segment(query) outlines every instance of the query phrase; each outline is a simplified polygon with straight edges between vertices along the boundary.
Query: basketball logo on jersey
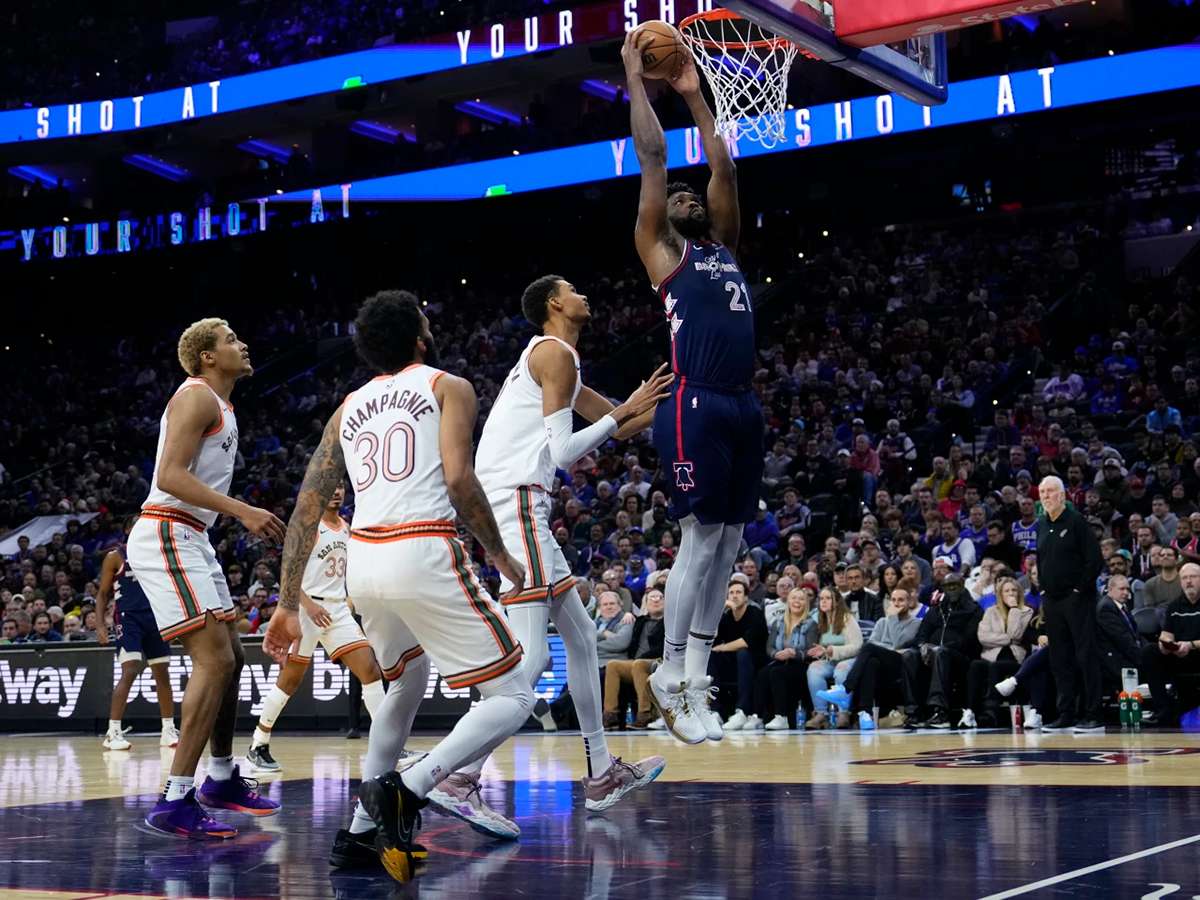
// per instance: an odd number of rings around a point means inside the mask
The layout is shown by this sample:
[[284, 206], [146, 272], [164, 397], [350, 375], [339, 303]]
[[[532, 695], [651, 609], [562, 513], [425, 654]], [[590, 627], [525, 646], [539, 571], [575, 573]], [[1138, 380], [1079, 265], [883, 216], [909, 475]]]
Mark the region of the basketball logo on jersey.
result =
[[694, 468], [692, 462], [677, 462], [673, 464], [676, 480], [676, 487], [680, 490], [686, 492], [695, 487], [693, 476]]

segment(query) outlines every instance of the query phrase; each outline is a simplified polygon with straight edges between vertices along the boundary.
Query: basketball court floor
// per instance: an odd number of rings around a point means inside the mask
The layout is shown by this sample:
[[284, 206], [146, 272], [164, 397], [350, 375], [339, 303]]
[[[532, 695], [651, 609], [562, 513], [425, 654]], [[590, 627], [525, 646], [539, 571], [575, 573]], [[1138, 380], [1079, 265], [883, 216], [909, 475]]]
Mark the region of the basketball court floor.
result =
[[[661, 734], [616, 735], [611, 750], [629, 759], [661, 752], [669, 761], [662, 779], [603, 814], [587, 814], [577, 779], [583, 770], [578, 736], [525, 734], [505, 745], [485, 771], [487, 800], [522, 826], [520, 843], [494, 842], [435, 812], [425, 811], [422, 839], [432, 851], [415, 882], [401, 887], [381, 871], [335, 872], [326, 863], [332, 837], [347, 821], [365, 744], [331, 736], [278, 736], [271, 746], [285, 772], [263, 784], [265, 792], [285, 805], [281, 814], [264, 820], [232, 815], [243, 832], [233, 841], [201, 845], [142, 832], [136, 826], [161, 785], [172, 751], [160, 751], [156, 736], [135, 738], [132, 752], [102, 752], [98, 738], [75, 736], [10, 736], [0, 742], [0, 900], [77, 900], [120, 897], [305, 898], [656, 898], [881, 897], [994, 898], [1017, 897], [1190, 898], [1200, 894], [1200, 735], [1154, 732], [1081, 737], [985, 732], [971, 733], [732, 733], [721, 743], [688, 748]], [[413, 748], [432, 746], [433, 736], [414, 738]]]

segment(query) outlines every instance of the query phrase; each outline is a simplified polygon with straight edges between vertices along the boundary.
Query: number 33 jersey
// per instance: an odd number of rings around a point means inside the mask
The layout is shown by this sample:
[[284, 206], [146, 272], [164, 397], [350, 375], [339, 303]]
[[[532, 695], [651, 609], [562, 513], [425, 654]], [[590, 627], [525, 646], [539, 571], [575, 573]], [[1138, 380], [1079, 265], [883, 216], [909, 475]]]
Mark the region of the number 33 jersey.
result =
[[415, 523], [452, 522], [456, 516], [448, 495], [440, 450], [440, 408], [434, 394], [434, 385], [445, 373], [417, 362], [398, 372], [378, 376], [347, 396], [342, 408], [340, 438], [348, 476], [356, 498], [352, 527], [356, 535], [360, 530]]
[[350, 529], [341, 520], [338, 528], [331, 528], [322, 519], [318, 525], [317, 538], [303, 576], [302, 589], [307, 596], [328, 599], [344, 599], [346, 595], [345, 580], [347, 564], [347, 541]]

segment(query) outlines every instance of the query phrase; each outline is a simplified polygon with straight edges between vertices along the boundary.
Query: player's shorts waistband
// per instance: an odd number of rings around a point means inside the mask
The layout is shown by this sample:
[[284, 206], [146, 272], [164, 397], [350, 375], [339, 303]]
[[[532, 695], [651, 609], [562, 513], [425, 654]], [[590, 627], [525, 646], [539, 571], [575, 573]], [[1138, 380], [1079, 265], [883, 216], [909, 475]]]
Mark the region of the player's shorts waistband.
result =
[[719, 384], [696, 381], [687, 376], [684, 386], [685, 389], [699, 389], [718, 393], [734, 395], [743, 394], [751, 391], [751, 385], [748, 383], [736, 384]]
[[152, 506], [144, 506], [140, 513], [142, 517], [164, 521], [171, 521], [187, 525], [199, 531], [203, 532], [207, 530], [207, 526], [202, 521], [182, 510], [170, 507]]
[[351, 530], [351, 539], [372, 543], [381, 543], [420, 537], [457, 537], [457, 530], [453, 522], [442, 520], [431, 520], [389, 525], [365, 527]]

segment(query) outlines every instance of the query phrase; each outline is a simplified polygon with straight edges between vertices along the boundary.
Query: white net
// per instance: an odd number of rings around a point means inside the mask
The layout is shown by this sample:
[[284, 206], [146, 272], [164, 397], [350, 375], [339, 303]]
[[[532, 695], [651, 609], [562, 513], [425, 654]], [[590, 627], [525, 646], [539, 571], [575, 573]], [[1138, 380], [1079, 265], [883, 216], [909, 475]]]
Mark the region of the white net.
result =
[[784, 140], [788, 74], [797, 52], [797, 46], [751, 21], [723, 11], [716, 16], [696, 16], [681, 24], [681, 32], [713, 93], [716, 106], [715, 117], [717, 134], [731, 141], [744, 137], [771, 148]]

